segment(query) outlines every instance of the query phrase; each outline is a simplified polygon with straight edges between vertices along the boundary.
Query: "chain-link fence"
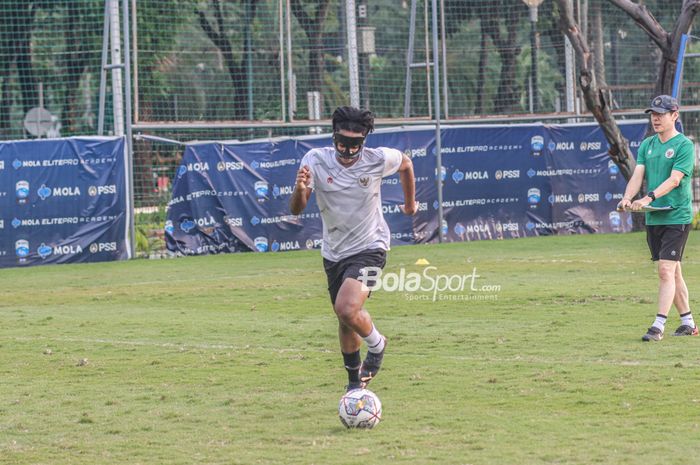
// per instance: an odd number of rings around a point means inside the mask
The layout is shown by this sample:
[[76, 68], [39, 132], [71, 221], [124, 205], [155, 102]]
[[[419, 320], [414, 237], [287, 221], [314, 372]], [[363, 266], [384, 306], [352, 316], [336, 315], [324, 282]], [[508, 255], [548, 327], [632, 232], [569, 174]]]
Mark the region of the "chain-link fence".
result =
[[[433, 63], [439, 63], [441, 116], [452, 121], [537, 118], [558, 121], [586, 114], [576, 83], [574, 54], [561, 31], [556, 1], [544, 0], [534, 16], [522, 0], [438, 0], [438, 57], [432, 55], [432, 0], [126, 0], [131, 24], [129, 35], [133, 97], [135, 198], [137, 206], [163, 206], [183, 149], [177, 145], [140, 137], [146, 135], [179, 141], [199, 139], [236, 139], [309, 133], [310, 120], [321, 119], [323, 127], [335, 106], [349, 103], [355, 91], [361, 105], [371, 108], [383, 124], [401, 124], [434, 118], [435, 89]], [[113, 63], [112, 54], [125, 41], [118, 22], [112, 28], [111, 43], [104, 42], [109, 8], [121, 15], [123, 0], [3, 0], [0, 4], [0, 139], [96, 134], [100, 117], [100, 84], [103, 76], [105, 93], [104, 127], [110, 132], [116, 99], [112, 98], [113, 70], [102, 73], [101, 59]], [[577, 19], [598, 61], [598, 86], [610, 89], [615, 110], [639, 111], [645, 107], [653, 91], [661, 57], [658, 48], [627, 14], [604, 0], [572, 0]], [[691, 58], [685, 62], [682, 102], [686, 107], [700, 104], [700, 61]], [[682, 0], [650, 0], [644, 3], [663, 27], [670, 31], [681, 10]], [[683, 116], [686, 133], [696, 138], [700, 132], [700, 113], [686, 112]], [[693, 37], [687, 52], [700, 52]]]

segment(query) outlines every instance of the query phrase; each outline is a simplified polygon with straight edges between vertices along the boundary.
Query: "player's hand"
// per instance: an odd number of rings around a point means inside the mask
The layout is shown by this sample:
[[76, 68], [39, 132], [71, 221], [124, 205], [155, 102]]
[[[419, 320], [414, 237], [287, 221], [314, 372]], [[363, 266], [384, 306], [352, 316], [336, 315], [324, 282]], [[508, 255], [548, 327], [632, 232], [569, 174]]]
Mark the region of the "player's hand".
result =
[[311, 179], [311, 174], [310, 169], [308, 165], [305, 165], [299, 169], [297, 173], [296, 182], [296, 188], [303, 190], [306, 189]]
[[[642, 208], [650, 204], [652, 200], [645, 196], [645, 197], [642, 198], [635, 201], [631, 203], [630, 209], [633, 211], [641, 211]], [[644, 199], [649, 199], [647, 200]]]
[[399, 205], [399, 209], [405, 214], [409, 216], [414, 216], [417, 212], [417, 204], [414, 200], [413, 202], [409, 203], [409, 205], [404, 205], [406, 204]]
[[617, 211], [621, 212], [630, 209], [631, 204], [631, 200], [628, 198], [624, 198], [618, 203], [617, 207]]

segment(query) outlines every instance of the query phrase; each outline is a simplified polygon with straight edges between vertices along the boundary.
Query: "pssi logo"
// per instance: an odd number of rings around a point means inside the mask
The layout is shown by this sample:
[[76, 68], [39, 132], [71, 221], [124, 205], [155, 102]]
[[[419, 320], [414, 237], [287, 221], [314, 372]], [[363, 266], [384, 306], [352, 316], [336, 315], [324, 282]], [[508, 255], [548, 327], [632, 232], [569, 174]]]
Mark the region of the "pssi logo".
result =
[[599, 202], [600, 198], [599, 193], [580, 193], [578, 196], [578, 202], [580, 203]]
[[598, 141], [599, 142], [587, 142], [585, 141], [580, 143], [580, 151], [591, 151], [595, 150], [598, 151], [602, 150], [602, 143]]
[[244, 168], [244, 164], [240, 162], [221, 161], [217, 163], [217, 170], [220, 172], [226, 171], [230, 171], [243, 170]]
[[226, 224], [230, 227], [242, 227], [243, 225], [243, 218], [241, 217], [224, 217], [224, 220]]
[[102, 252], [113, 252], [117, 250], [117, 242], [100, 242], [98, 243], [92, 243], [89, 247], [90, 252], [94, 254]]
[[427, 156], [427, 152], [425, 148], [419, 148], [415, 149], [408, 149], [403, 152], [405, 155], [411, 158], [416, 158], [425, 157]]
[[305, 244], [306, 248], [309, 249], [313, 249], [318, 248], [322, 246], [322, 239], [308, 239]]
[[88, 189], [88, 194], [93, 197], [98, 195], [109, 194], [116, 194], [116, 185], [105, 185], [103, 186], [90, 186]]
[[516, 179], [520, 178], [520, 170], [497, 170], [494, 175], [496, 180], [507, 179]]

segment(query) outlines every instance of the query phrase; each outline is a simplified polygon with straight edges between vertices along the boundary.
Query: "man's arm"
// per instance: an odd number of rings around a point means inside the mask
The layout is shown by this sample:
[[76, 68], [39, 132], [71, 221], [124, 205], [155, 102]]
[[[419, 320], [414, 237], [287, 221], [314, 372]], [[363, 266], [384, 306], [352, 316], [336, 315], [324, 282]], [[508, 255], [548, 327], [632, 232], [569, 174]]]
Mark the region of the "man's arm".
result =
[[414, 215], [417, 211], [417, 204], [415, 198], [415, 179], [412, 161], [407, 155], [403, 154], [401, 164], [398, 170], [400, 180], [404, 194], [404, 205], [400, 207], [403, 212], [408, 215]]
[[[671, 175], [663, 182], [653, 190], [655, 198], [661, 197], [667, 194], [680, 185], [680, 183], [685, 174], [677, 170], [672, 170]], [[651, 204], [653, 200], [648, 196], [644, 196], [644, 197], [633, 202], [631, 207], [633, 210], [637, 210], [647, 205]]]
[[309, 198], [312, 192], [311, 188], [307, 186], [311, 178], [311, 174], [309, 166], [305, 165], [298, 170], [295, 187], [290, 200], [290, 210], [293, 215], [298, 215], [305, 209]]
[[641, 188], [644, 179], [645, 167], [644, 165], [637, 164], [632, 176], [627, 184], [623, 198], [618, 204], [617, 209], [621, 211], [631, 207], [632, 200], [637, 194]]

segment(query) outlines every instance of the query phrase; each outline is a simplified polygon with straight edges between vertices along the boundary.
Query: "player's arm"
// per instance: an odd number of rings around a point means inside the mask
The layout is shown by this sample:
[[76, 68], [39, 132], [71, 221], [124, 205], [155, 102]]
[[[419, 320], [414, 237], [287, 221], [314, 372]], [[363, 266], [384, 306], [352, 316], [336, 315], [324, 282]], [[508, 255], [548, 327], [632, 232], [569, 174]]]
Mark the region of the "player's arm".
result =
[[632, 176], [627, 184], [623, 198], [618, 204], [617, 209], [621, 211], [630, 208], [632, 204], [632, 200], [640, 190], [644, 179], [645, 169], [644, 165], [638, 163], [636, 166]]
[[[653, 190], [654, 194], [654, 198], [662, 197], [670, 192], [681, 184], [681, 181], [686, 174], [682, 172], [677, 170], [671, 170], [671, 175], [655, 189]], [[640, 202], [640, 206], [648, 205], [653, 202], [652, 198], [647, 195], [636, 201], [634, 203]]]
[[297, 174], [295, 187], [290, 200], [290, 210], [293, 215], [298, 215], [305, 209], [309, 198], [313, 189], [308, 186], [312, 175], [308, 165], [304, 165], [298, 170]]
[[400, 208], [406, 215], [414, 215], [417, 211], [417, 204], [415, 198], [415, 178], [412, 161], [407, 155], [402, 154], [402, 160], [398, 170], [399, 174], [400, 182], [401, 183], [404, 195], [404, 205]]

